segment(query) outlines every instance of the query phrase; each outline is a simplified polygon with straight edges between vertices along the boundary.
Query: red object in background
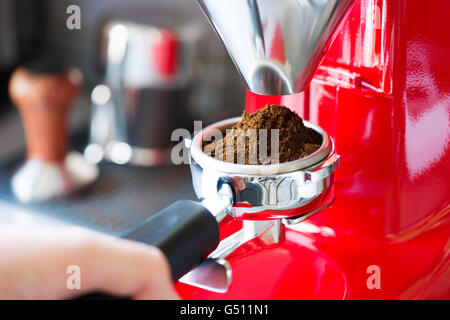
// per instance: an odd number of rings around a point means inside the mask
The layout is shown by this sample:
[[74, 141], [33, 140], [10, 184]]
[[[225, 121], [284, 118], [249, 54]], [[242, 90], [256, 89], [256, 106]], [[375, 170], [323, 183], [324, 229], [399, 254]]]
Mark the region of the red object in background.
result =
[[160, 37], [157, 42], [152, 45], [151, 51], [152, 55], [151, 55], [153, 62], [154, 66], [160, 75], [165, 79], [169, 79], [176, 74], [178, 67], [179, 41], [178, 36], [175, 31], [167, 29], [160, 29], [158, 32], [160, 33]]
[[[180, 295], [186, 299], [372, 299], [420, 299], [435, 298], [450, 299], [450, 221], [449, 216], [450, 138], [450, 39], [446, 31], [450, 30], [450, 2], [446, 0], [427, 1], [415, 0], [359, 0], [349, 14], [308, 89], [302, 93], [290, 96], [259, 96], [248, 92], [246, 110], [252, 112], [268, 103], [287, 105], [307, 120], [320, 125], [334, 138], [337, 153], [341, 156], [341, 166], [336, 172], [334, 205], [308, 220], [287, 230], [286, 240], [277, 247], [255, 250], [250, 242], [229, 259], [234, 273], [230, 290], [225, 294], [214, 293], [182, 284], [176, 284]], [[371, 288], [374, 270], [378, 268], [381, 288]]]

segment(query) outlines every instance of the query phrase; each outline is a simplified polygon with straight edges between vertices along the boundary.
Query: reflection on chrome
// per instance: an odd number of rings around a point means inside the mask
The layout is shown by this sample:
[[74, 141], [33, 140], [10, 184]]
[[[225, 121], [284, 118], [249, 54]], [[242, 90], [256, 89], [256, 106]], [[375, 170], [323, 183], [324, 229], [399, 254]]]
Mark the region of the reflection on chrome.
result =
[[253, 93], [271, 95], [281, 95], [297, 93], [303, 91], [308, 84], [323, 56], [328, 43], [332, 38], [338, 25], [349, 10], [355, 0], [255, 0], [251, 1], [235, 0], [198, 0], [206, 16], [222, 40], [248, 87]]

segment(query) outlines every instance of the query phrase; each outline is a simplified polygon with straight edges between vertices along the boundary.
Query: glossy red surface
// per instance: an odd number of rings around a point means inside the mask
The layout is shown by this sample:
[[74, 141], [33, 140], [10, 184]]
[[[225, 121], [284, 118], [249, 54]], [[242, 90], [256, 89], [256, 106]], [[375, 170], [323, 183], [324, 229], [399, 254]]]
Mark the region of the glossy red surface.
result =
[[[318, 70], [308, 90], [298, 95], [278, 97], [259, 96], [249, 92], [247, 96], [247, 109], [250, 113], [268, 103], [285, 104], [305, 118], [325, 129], [335, 141], [336, 151], [341, 157], [341, 165], [335, 174], [335, 200], [332, 206], [286, 232], [286, 239], [279, 247], [260, 249], [254, 245], [253, 251], [237, 253], [231, 261], [234, 276], [231, 288], [226, 294], [217, 294], [185, 285], [177, 284], [180, 295], [187, 299], [231, 298], [304, 299], [324, 298], [375, 299], [395, 298], [404, 299], [450, 298], [450, 187], [450, 37], [449, 0], [426, 1], [416, 0], [358, 0]], [[370, 266], [379, 266], [381, 289], [369, 289]]]

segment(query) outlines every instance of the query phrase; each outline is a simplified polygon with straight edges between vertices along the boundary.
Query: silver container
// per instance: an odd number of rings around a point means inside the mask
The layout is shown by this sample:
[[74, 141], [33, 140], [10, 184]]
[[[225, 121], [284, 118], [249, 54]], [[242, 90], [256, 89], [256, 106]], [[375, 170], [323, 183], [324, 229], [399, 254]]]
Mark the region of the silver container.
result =
[[[238, 117], [218, 122], [204, 129], [193, 137], [190, 147], [190, 161], [193, 184], [196, 194], [201, 201], [208, 199], [218, 199], [224, 196], [220, 194], [223, 181], [231, 182], [234, 203], [230, 213], [236, 218], [260, 220], [273, 219], [286, 219], [295, 218], [296, 223], [313, 213], [328, 205], [332, 199], [332, 189], [334, 177], [334, 172], [340, 163], [340, 157], [334, 151], [333, 141], [323, 129], [304, 120], [305, 125], [320, 134], [322, 138], [322, 144], [317, 151], [306, 157], [293, 161], [283, 163], [266, 165], [244, 165], [221, 161], [211, 157], [202, 151], [202, 139], [214, 130], [223, 130], [231, 127], [242, 119]], [[287, 222], [294, 222], [294, 220], [287, 220]]]
[[205, 15], [223, 42], [247, 86], [253, 93], [268, 95], [283, 95], [301, 92], [307, 87], [339, 25], [353, 4], [354, 0], [256, 0], [249, 1], [236, 0], [198, 0]]
[[97, 162], [104, 159], [120, 164], [128, 164], [147, 166], [160, 165], [169, 162], [172, 130], [185, 125], [187, 110], [187, 102], [192, 78], [195, 56], [194, 51], [200, 31], [195, 21], [188, 22], [178, 21], [166, 16], [151, 18], [152, 24], [118, 20], [107, 22], [102, 31], [104, 40], [105, 76], [104, 83], [94, 88], [91, 96], [92, 108], [90, 142], [85, 151], [85, 155], [92, 161]]

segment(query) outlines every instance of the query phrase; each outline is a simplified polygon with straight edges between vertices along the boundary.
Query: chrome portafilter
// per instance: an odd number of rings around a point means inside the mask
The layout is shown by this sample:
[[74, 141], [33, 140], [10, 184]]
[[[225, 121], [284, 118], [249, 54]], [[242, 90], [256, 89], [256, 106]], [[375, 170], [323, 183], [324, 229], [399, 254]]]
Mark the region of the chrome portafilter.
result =
[[[219, 243], [217, 247], [200, 266], [190, 272], [180, 279], [181, 282], [216, 292], [226, 292], [231, 282], [232, 271], [227, 259], [237, 249], [248, 242], [257, 239], [258, 247], [267, 247], [279, 244], [284, 238], [284, 225], [296, 224], [301, 222], [330, 205], [333, 199], [334, 172], [340, 164], [340, 157], [334, 151], [333, 141], [323, 129], [309, 122], [304, 121], [305, 126], [312, 129], [322, 137], [322, 143], [318, 150], [306, 157], [294, 161], [264, 165], [249, 165], [232, 163], [215, 159], [202, 151], [203, 141], [211, 141], [211, 137], [218, 132], [223, 132], [241, 120], [240, 116], [213, 124], [196, 134], [190, 144], [190, 164], [194, 189], [203, 206], [209, 207], [222, 208], [224, 214], [229, 214], [235, 219], [243, 220], [242, 228]], [[225, 221], [222, 214], [220, 221]]]
[[190, 161], [193, 184], [196, 193], [201, 202], [206, 199], [223, 198], [216, 186], [221, 186], [221, 181], [232, 181], [231, 186], [234, 199], [230, 214], [235, 218], [247, 220], [263, 220], [284, 219], [285, 223], [299, 222], [329, 204], [335, 169], [339, 166], [340, 158], [334, 151], [333, 141], [323, 129], [311, 123], [304, 121], [305, 126], [312, 129], [322, 137], [322, 143], [319, 149], [306, 157], [294, 161], [264, 165], [251, 165], [231, 163], [213, 158], [202, 151], [202, 141], [210, 141], [210, 135], [214, 132], [224, 132], [242, 119], [238, 117], [229, 119], [213, 124], [195, 135], [190, 146]]
[[[284, 240], [284, 225], [298, 223], [311, 216], [330, 204], [333, 196], [332, 189], [334, 172], [339, 164], [339, 156], [334, 153], [333, 142], [323, 129], [306, 121], [303, 123], [322, 136], [322, 143], [319, 149], [310, 155], [301, 159], [280, 164], [262, 165], [243, 165], [221, 161], [213, 158], [202, 151], [202, 140], [208, 141], [211, 134], [231, 127], [242, 119], [238, 117], [216, 123], [199, 132], [188, 142], [193, 185], [200, 202], [180, 200], [152, 216], [122, 237], [156, 246], [164, 252], [171, 267], [173, 280], [199, 287], [211, 291], [223, 293], [227, 291], [231, 283], [233, 273], [229, 259], [230, 255], [243, 245], [257, 239], [258, 248], [275, 246]], [[221, 238], [220, 227], [234, 219], [243, 219], [242, 228], [225, 238]]]

